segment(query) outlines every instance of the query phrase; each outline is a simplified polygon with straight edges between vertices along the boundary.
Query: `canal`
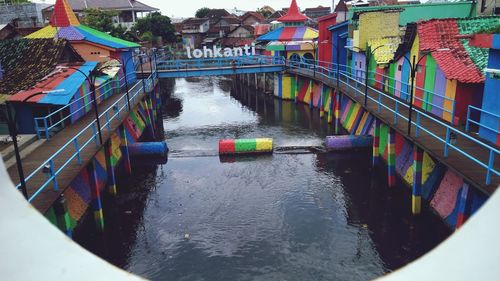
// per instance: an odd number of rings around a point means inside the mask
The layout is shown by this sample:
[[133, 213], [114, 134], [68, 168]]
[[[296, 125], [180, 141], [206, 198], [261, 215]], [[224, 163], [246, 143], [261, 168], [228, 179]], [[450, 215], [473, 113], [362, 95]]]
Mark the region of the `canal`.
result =
[[415, 218], [410, 213], [410, 194], [404, 187], [389, 189], [383, 172], [371, 170], [371, 151], [335, 153], [297, 149], [278, 151], [272, 155], [220, 158], [217, 154], [218, 139], [268, 137], [273, 138], [275, 147], [320, 146], [326, 136], [334, 131], [317, 112], [306, 105], [283, 101], [245, 88], [225, 78], [206, 78], [178, 79], [168, 99], [163, 118], [166, 138], [171, 151], [167, 164], [134, 166], [134, 176], [121, 179], [118, 197], [104, 201], [105, 231], [102, 235], [95, 232], [91, 218], [86, 220], [75, 235], [75, 240], [93, 253], [126, 270], [153, 280], [369, 280], [398, 268], [426, 253], [449, 235], [449, 230], [437, 217], [427, 212]]

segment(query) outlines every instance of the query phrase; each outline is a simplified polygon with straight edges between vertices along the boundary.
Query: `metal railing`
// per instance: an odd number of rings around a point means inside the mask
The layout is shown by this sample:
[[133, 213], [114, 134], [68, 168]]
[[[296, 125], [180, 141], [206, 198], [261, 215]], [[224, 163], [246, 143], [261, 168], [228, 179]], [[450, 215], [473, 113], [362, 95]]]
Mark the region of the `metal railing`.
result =
[[170, 61], [161, 60], [157, 62], [157, 71], [177, 71], [189, 69], [204, 69], [208, 68], [231, 67], [239, 67], [257, 65], [284, 65], [285, 61], [283, 57], [267, 56], [244, 56], [240, 57], [228, 57], [220, 58], [198, 59], [168, 60]]
[[[495, 114], [493, 113], [474, 106], [470, 105], [469, 104], [467, 112], [466, 129], [467, 132], [471, 132], [471, 125], [477, 129], [473, 132], [479, 132], [480, 129], [484, 129], [494, 134], [495, 134], [495, 139], [497, 139], [500, 132], [498, 126], [500, 123], [500, 115]], [[493, 128], [481, 123], [480, 121], [476, 121], [472, 116], [473, 112], [477, 112], [480, 119], [484, 117], [487, 118], [489, 117], [493, 119], [496, 119], [497, 127]]]
[[[415, 137], [418, 138], [421, 131], [426, 133], [439, 142], [443, 144], [443, 156], [448, 158], [450, 149], [452, 149], [480, 166], [486, 170], [485, 185], [491, 184], [491, 175], [500, 176], [500, 172], [494, 168], [494, 164], [495, 158], [500, 152], [497, 148], [467, 134], [418, 108], [414, 108], [413, 111], [416, 115], [416, 120], [410, 123], [416, 128]], [[377, 110], [379, 113], [383, 107], [394, 115], [394, 124], [400, 118], [408, 122], [409, 118], [401, 113], [401, 109], [406, 109], [407, 113], [410, 109], [409, 102], [400, 99], [368, 85], [369, 89], [376, 93], [377, 97], [375, 98], [368, 94], [368, 99], [377, 104]], [[485, 149], [489, 153], [488, 160], [480, 159], [456, 145], [452, 140], [452, 135], [466, 139], [478, 147]], [[325, 78], [334, 80], [337, 78], [331, 74], [336, 72], [335, 69], [327, 69], [327, 67], [314, 65], [304, 62], [295, 62], [289, 61], [286, 65], [290, 68], [294, 68], [298, 70], [306, 69], [310, 72], [314, 67], [316, 70], [315, 75], [324, 75]], [[345, 71], [339, 71], [340, 83], [354, 90], [355, 96], [364, 94], [363, 90], [365, 86], [364, 82], [352, 77], [352, 73]], [[436, 125], [445, 131], [445, 136], [443, 137], [434, 132], [435, 129], [428, 128], [421, 122], [422, 118], [426, 118], [434, 123], [433, 128]], [[394, 108], [384, 103], [383, 100], [388, 100], [394, 104]]]
[[[45, 181], [38, 187], [34, 193], [29, 196], [28, 201], [31, 202], [45, 190], [47, 186], [52, 185], [54, 190], [58, 190], [59, 187], [57, 179], [58, 175], [74, 161], [76, 161], [78, 165], [82, 164], [81, 154], [83, 150], [87, 148], [94, 142], [97, 148], [100, 146], [98, 138], [98, 134], [97, 121], [94, 119], [54, 153], [25, 178], [26, 183], [32, 182], [36, 175], [42, 173], [45, 177]], [[128, 102], [125, 94], [116, 101], [101, 113], [98, 118], [106, 120], [102, 125], [102, 130], [108, 130], [111, 132], [112, 128], [111, 123], [120, 116], [123, 111], [128, 111]], [[154, 74], [151, 74], [143, 84], [139, 80], [130, 90], [130, 102], [134, 104], [136, 99], [141, 93], [151, 91], [154, 86], [155, 80]], [[56, 167], [56, 158], [58, 158], [59, 162], [64, 161], [59, 167]], [[15, 187], [20, 188], [20, 183]], [[90, 133], [90, 136], [84, 136]], [[62, 160], [58, 157], [64, 157]]]
[[[45, 116], [34, 118], [35, 131], [39, 140], [43, 136], [48, 140], [60, 127], [64, 127], [68, 120], [72, 123], [85, 115], [93, 106], [93, 93], [90, 92], [82, 96], [52, 112]], [[115, 80], [110, 80], [96, 88], [97, 96], [97, 100], [103, 100], [103, 98], [107, 98], [110, 93], [115, 90], [120, 89], [125, 85], [125, 77], [121, 77], [119, 81]], [[135, 78], [136, 73], [131, 73], [126, 76]], [[100, 91], [105, 88], [111, 84], [111, 87], [102, 92]], [[71, 108], [78, 105], [79, 107], [75, 109]], [[54, 121], [57, 117], [59, 120]], [[113, 85], [117, 83], [120, 85]], [[79, 106], [80, 103], [84, 104]], [[72, 121], [71, 118], [75, 118]]]

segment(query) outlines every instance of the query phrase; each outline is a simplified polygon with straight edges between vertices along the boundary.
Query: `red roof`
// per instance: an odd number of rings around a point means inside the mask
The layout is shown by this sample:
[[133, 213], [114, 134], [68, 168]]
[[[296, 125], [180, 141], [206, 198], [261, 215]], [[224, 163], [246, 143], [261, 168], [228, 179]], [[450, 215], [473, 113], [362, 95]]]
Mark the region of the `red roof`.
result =
[[308, 17], [302, 14], [299, 10], [297, 5], [296, 0], [292, 0], [291, 6], [290, 7], [286, 15], [279, 18], [277, 20], [284, 23], [291, 22], [304, 22], [308, 20]]
[[[434, 51], [431, 56], [434, 58], [447, 79], [456, 80], [465, 83], [480, 83], [484, 81], [484, 76], [474, 63], [458, 37], [459, 33], [458, 25], [456, 19], [440, 19], [422, 22], [418, 24], [418, 31], [420, 42], [420, 50], [424, 52], [427, 51]], [[448, 50], [438, 50], [440, 49], [450, 49]]]

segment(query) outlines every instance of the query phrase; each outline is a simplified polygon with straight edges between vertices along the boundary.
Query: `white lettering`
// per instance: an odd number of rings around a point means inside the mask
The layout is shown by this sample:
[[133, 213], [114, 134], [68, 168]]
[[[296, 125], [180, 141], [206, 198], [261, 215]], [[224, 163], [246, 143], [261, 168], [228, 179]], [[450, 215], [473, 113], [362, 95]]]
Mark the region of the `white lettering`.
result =
[[247, 45], [244, 46], [245, 54], [247, 56], [251, 55], [250, 54], [249, 49], [250, 51], [250, 47]]
[[233, 48], [234, 57], [235, 56], [243, 56], [243, 49], [240, 47], [236, 48]]
[[252, 56], [256, 55], [256, 51], [254, 42], [251, 46], [247, 45], [243, 47], [227, 48], [223, 48], [215, 46], [208, 48], [205, 46], [201, 49], [191, 49], [191, 47], [186, 47], [186, 54], [189, 59], [194, 58], [217, 58], [239, 56]]
[[224, 57], [232, 57], [233, 55], [232, 49], [230, 48], [225, 48], [224, 51]]
[[214, 46], [213, 49], [214, 58], [223, 57], [223, 54], [221, 53], [222, 49], [218, 47]]
[[203, 55], [205, 58], [208, 57], [213, 57], [213, 53], [211, 49], [208, 49], [205, 45], [203, 48]]
[[196, 50], [193, 50], [192, 54], [194, 58], [200, 58], [204, 55], [203, 54], [202, 50], [198, 49], [194, 49]]

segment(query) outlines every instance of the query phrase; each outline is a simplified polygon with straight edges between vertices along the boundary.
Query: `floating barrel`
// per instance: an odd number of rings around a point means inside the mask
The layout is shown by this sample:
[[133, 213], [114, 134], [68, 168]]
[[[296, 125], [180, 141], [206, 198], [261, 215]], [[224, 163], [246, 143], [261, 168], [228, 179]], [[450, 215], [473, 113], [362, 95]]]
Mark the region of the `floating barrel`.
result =
[[344, 135], [342, 136], [327, 136], [325, 143], [327, 150], [346, 150], [356, 148], [365, 148], [373, 146], [373, 136], [366, 136]]
[[157, 156], [164, 157], [168, 155], [168, 151], [169, 151], [167, 144], [164, 140], [163, 142], [139, 142], [131, 144], [129, 144], [128, 148], [130, 156]]
[[237, 154], [258, 153], [272, 153], [273, 149], [273, 140], [270, 138], [258, 138], [256, 139], [228, 139], [219, 141], [219, 155]]

